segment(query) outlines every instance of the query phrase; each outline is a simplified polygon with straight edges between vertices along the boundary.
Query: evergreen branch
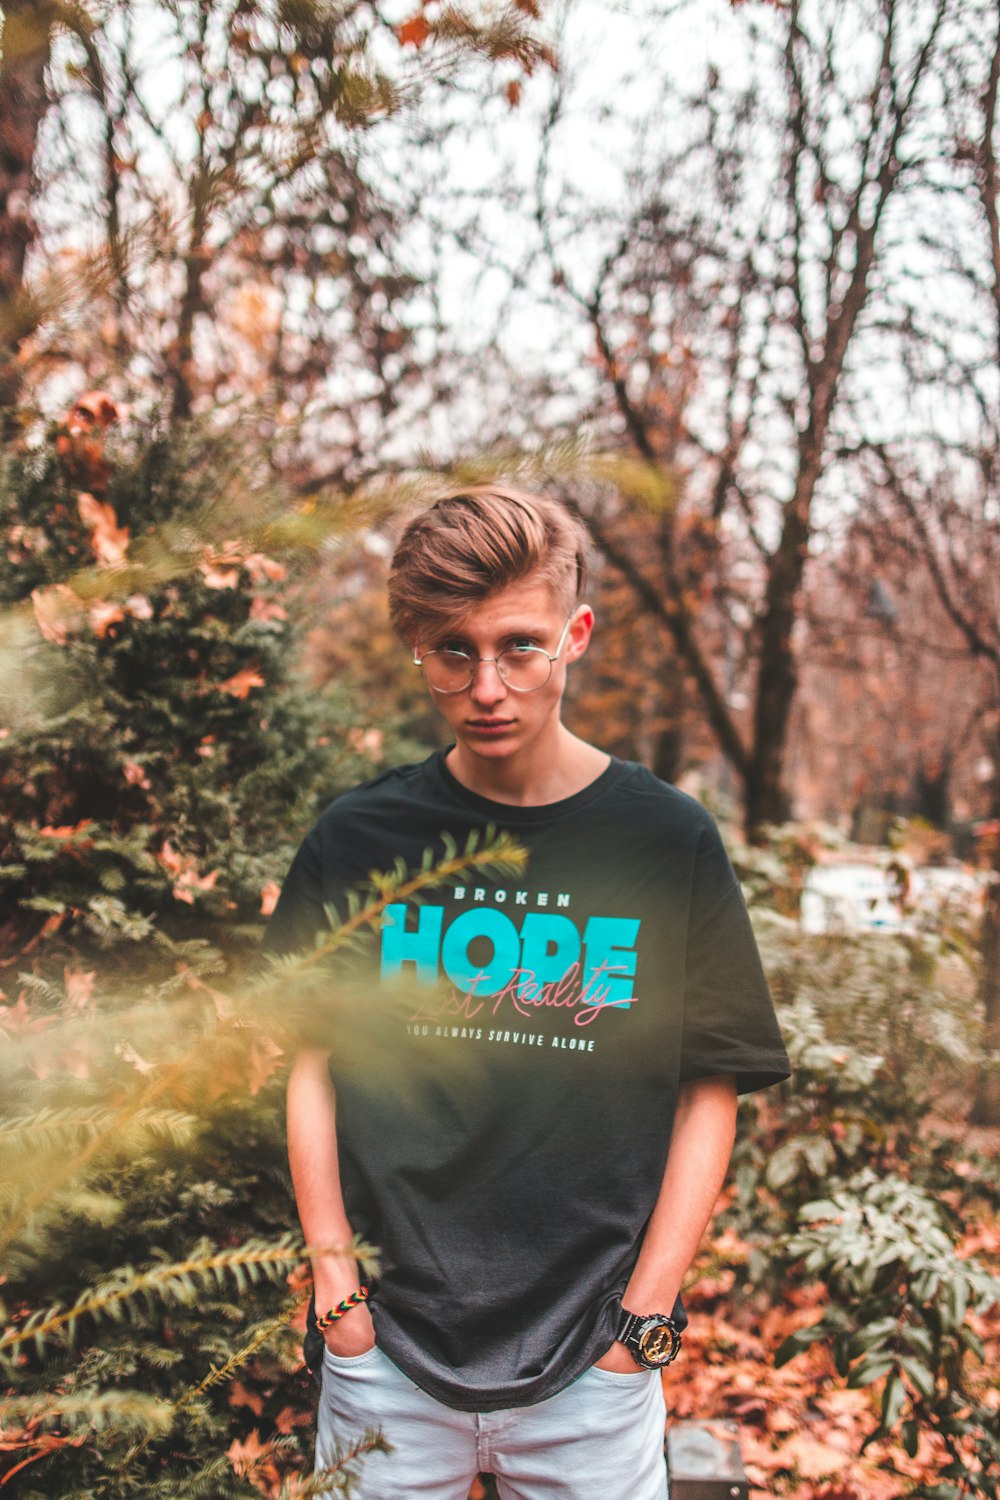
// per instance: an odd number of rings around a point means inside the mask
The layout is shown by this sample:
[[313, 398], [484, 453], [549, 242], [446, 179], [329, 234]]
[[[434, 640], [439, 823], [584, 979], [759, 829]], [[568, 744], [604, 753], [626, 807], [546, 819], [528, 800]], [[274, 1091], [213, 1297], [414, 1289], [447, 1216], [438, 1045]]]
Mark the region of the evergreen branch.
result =
[[231, 1379], [238, 1369], [250, 1360], [254, 1354], [292, 1321], [307, 1299], [299, 1298], [292, 1302], [282, 1313], [260, 1325], [253, 1335], [220, 1366], [213, 1366], [200, 1381], [183, 1392], [172, 1405], [170, 1412], [174, 1415], [213, 1387], [225, 1383]]
[[347, 1494], [349, 1485], [357, 1475], [352, 1466], [372, 1452], [393, 1452], [392, 1444], [385, 1439], [380, 1428], [366, 1428], [362, 1436], [345, 1450], [335, 1447], [332, 1463], [316, 1474], [302, 1487], [294, 1489], [295, 1500], [303, 1500], [307, 1497], [328, 1494], [332, 1491]]
[[[461, 852], [452, 838], [444, 834], [445, 859], [433, 866], [428, 852], [423, 867], [409, 878], [402, 864], [389, 873], [372, 872], [369, 880], [376, 897], [356, 909], [318, 947], [286, 964], [282, 972], [296, 973], [309, 970], [355, 940], [363, 929], [374, 927], [390, 902], [404, 901], [422, 891], [438, 887], [456, 876], [475, 871], [516, 872], [524, 868], [528, 854], [509, 833], [497, 833], [492, 825], [480, 833], [473, 831]], [[38, 1209], [97, 1158], [102, 1150], [136, 1120], [150, 1114], [151, 1103], [189, 1077], [203, 1060], [207, 1043], [226, 1021], [216, 1012], [211, 1028], [201, 1033], [191, 1050], [150, 1080], [115, 1113], [108, 1113], [105, 1125], [95, 1128], [89, 1142], [45, 1175], [9, 1220], [0, 1239], [0, 1257], [15, 1242]]]
[[[68, 1420], [83, 1418], [92, 1429], [99, 1431], [108, 1427], [136, 1426], [165, 1432], [169, 1429], [173, 1408], [168, 1400], [135, 1391], [91, 1391], [78, 1392], [48, 1392], [38, 1395], [13, 1396], [0, 1399], [0, 1428], [12, 1421], [37, 1425], [44, 1424], [53, 1419]], [[33, 1440], [26, 1436], [22, 1447], [33, 1446]]]
[[373, 926], [390, 903], [403, 901], [424, 890], [436, 888], [457, 875], [474, 870], [494, 869], [498, 873], [517, 873], [527, 864], [527, 853], [509, 833], [496, 834], [492, 826], [485, 830], [481, 847], [475, 829], [460, 854], [452, 839], [445, 837], [446, 850], [451, 850], [443, 861], [423, 869], [407, 879], [404, 870], [397, 869], [389, 873], [369, 872], [369, 883], [378, 896], [352, 914], [320, 945], [295, 963], [292, 971], [311, 968], [344, 946], [362, 929]]
[[[19, 1151], [26, 1151], [36, 1144], [51, 1146], [75, 1143], [80, 1133], [112, 1132], [119, 1138], [121, 1129], [121, 1114], [101, 1106], [80, 1109], [43, 1109], [34, 1114], [17, 1117], [0, 1126], [0, 1148], [6, 1146]], [[132, 1116], [132, 1124], [142, 1131], [168, 1136], [176, 1144], [183, 1144], [190, 1140], [196, 1123], [195, 1117], [176, 1110], [141, 1109]]]
[[[186, 1077], [196, 1064], [204, 1049], [205, 1037], [201, 1035], [188, 1053], [166, 1069], [157, 1077], [151, 1078], [137, 1094], [112, 1117], [104, 1128], [95, 1132], [90, 1141], [73, 1157], [48, 1175], [9, 1223], [0, 1242], [0, 1253], [6, 1251], [29, 1222], [39, 1207], [48, 1200], [69, 1180], [98, 1155], [103, 1146], [136, 1118], [145, 1112], [152, 1101]], [[218, 1016], [215, 1021], [215, 1030], [220, 1024]]]
[[270, 1244], [251, 1241], [232, 1249], [192, 1256], [183, 1261], [163, 1264], [138, 1273], [131, 1267], [121, 1267], [104, 1282], [85, 1291], [69, 1309], [58, 1305], [33, 1313], [22, 1327], [9, 1327], [0, 1339], [0, 1351], [34, 1339], [40, 1351], [44, 1337], [67, 1325], [71, 1330], [78, 1319], [86, 1315], [106, 1315], [118, 1320], [141, 1298], [150, 1306], [154, 1293], [164, 1300], [190, 1304], [201, 1284], [222, 1285], [227, 1274], [232, 1274], [240, 1288], [264, 1274], [273, 1277], [314, 1255], [333, 1252], [352, 1256], [369, 1266], [377, 1256], [373, 1247], [357, 1240], [347, 1247], [302, 1246], [286, 1241]]
[[149, 1306], [155, 1292], [165, 1301], [191, 1302], [199, 1284], [211, 1283], [220, 1288], [226, 1275], [230, 1273], [242, 1290], [246, 1280], [255, 1281], [264, 1274], [271, 1277], [321, 1253], [353, 1257], [370, 1271], [376, 1260], [376, 1249], [356, 1237], [349, 1245], [298, 1245], [285, 1240], [274, 1246], [251, 1240], [230, 1250], [215, 1250], [140, 1272], [133, 1271], [132, 1266], [122, 1266], [104, 1282], [88, 1288], [68, 1309], [56, 1304], [32, 1314], [21, 1328], [9, 1328], [0, 1339], [0, 1351], [34, 1339], [39, 1350], [44, 1337], [67, 1325], [70, 1329], [79, 1317], [105, 1315], [117, 1320], [141, 1297]]
[[[302, 1297], [293, 1300], [282, 1313], [260, 1325], [248, 1341], [219, 1366], [213, 1366], [201, 1380], [188, 1388], [173, 1402], [168, 1404], [168, 1427], [180, 1411], [215, 1386], [225, 1383], [262, 1347], [291, 1322], [303, 1305], [306, 1299]], [[159, 1434], [150, 1431], [142, 1440], [131, 1448], [120, 1464], [115, 1466], [119, 1471], [129, 1466], [141, 1453], [145, 1451]]]

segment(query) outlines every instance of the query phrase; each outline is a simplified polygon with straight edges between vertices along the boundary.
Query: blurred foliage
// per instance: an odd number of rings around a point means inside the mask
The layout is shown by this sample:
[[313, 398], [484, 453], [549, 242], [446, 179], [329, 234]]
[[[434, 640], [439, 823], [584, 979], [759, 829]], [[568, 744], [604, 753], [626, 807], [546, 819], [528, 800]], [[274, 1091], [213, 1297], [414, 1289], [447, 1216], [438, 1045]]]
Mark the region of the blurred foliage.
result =
[[304, 829], [337, 791], [371, 774], [376, 763], [363, 744], [364, 713], [346, 680], [316, 691], [298, 666], [303, 573], [265, 551], [269, 527], [291, 507], [255, 468], [239, 428], [223, 437], [192, 427], [182, 431], [134, 430], [100, 443], [81, 436], [11, 453], [0, 468], [0, 599], [7, 607], [2, 674], [10, 687], [0, 748], [0, 854], [10, 948], [43, 940], [49, 966], [58, 952], [82, 965], [113, 948], [126, 965], [130, 946], [148, 966], [152, 944], [194, 940], [243, 949], [256, 938], [264, 894], [283, 873]]
[[986, 1350], [977, 1328], [1000, 1301], [1000, 1275], [991, 1273], [974, 1258], [958, 1258], [955, 1253], [961, 1222], [937, 1197], [893, 1172], [883, 1176], [868, 1166], [828, 1197], [805, 1205], [798, 1212], [800, 1227], [787, 1243], [788, 1254], [802, 1259], [803, 1272], [826, 1281], [832, 1300], [822, 1318], [786, 1338], [776, 1357], [780, 1364], [821, 1338], [832, 1343], [837, 1371], [855, 1388], [881, 1382], [881, 1414], [872, 1438], [898, 1431], [908, 1456], [916, 1457], [922, 1426], [943, 1436], [950, 1459], [931, 1483], [921, 1484], [915, 1492], [932, 1500], [959, 1500], [963, 1496], [995, 1497], [1000, 1491], [1000, 1408], [966, 1390], [966, 1357], [982, 1362]]
[[[790, 825], [772, 830], [768, 844], [735, 851], [794, 1072], [789, 1084], [748, 1098], [733, 1160], [732, 1190], [717, 1226], [737, 1236], [745, 1248], [732, 1268], [731, 1291], [756, 1305], [780, 1306], [817, 1278], [824, 1286], [823, 1316], [787, 1334], [777, 1356], [780, 1364], [820, 1341], [830, 1346], [838, 1374], [852, 1386], [876, 1386], [880, 1397], [865, 1442], [892, 1436], [913, 1459], [923, 1436], [938, 1440], [939, 1461], [924, 1461], [920, 1484], [905, 1491], [945, 1500], [1000, 1493], [1000, 1425], [995, 1401], [969, 1388], [990, 1336], [995, 1357], [1000, 1299], [1000, 1199], [995, 1132], [970, 1136], [965, 1120], [983, 1050], [983, 1011], [978, 1001], [977, 911], [924, 912], [901, 932], [804, 932], [794, 916], [806, 872], [822, 848], [816, 832]], [[898, 879], [897, 900], [909, 914], [907, 882]], [[962, 1249], [979, 1239], [986, 1251], [984, 1261]]]

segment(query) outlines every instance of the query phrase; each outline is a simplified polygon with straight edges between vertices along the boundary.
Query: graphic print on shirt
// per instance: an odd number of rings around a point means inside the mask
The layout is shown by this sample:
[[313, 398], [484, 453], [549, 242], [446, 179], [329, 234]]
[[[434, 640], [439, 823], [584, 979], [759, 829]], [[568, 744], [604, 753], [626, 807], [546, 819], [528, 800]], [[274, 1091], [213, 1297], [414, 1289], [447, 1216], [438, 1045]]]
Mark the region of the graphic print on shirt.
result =
[[[634, 988], [640, 919], [592, 914], [574, 918], [571, 894], [456, 886], [446, 898], [447, 904], [391, 904], [385, 908], [380, 939], [380, 978], [387, 981], [407, 976], [428, 987], [446, 982], [416, 1008], [406, 1024], [412, 1036], [438, 1036], [511, 1045], [546, 1045], [582, 1052], [593, 1051], [600, 1032], [589, 1030], [613, 1013], [627, 1012], [638, 1003]], [[544, 1019], [555, 1015], [560, 1024], [543, 1026]]]

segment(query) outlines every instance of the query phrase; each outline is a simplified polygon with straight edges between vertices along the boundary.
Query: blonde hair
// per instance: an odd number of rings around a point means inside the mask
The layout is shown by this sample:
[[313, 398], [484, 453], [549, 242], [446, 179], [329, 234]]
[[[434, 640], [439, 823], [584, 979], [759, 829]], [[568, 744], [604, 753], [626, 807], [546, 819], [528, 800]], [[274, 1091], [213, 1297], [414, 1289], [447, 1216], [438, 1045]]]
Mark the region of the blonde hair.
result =
[[393, 555], [389, 583], [389, 606], [393, 625], [401, 637], [412, 644], [422, 633], [457, 621], [490, 594], [532, 574], [548, 585], [554, 597], [569, 609], [580, 599], [586, 580], [586, 533], [582, 523], [565, 505], [548, 496], [498, 484], [483, 484], [443, 496], [408, 524]]

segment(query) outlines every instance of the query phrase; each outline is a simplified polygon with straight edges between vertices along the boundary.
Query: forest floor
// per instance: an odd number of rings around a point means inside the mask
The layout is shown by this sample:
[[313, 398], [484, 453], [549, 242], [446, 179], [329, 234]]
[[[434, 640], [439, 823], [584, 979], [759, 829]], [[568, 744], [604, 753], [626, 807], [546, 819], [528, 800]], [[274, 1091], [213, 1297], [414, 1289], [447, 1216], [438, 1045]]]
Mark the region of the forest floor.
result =
[[[933, 1483], [949, 1455], [931, 1434], [922, 1434], [915, 1458], [910, 1458], [896, 1441], [865, 1441], [878, 1425], [880, 1386], [851, 1389], [837, 1373], [828, 1350], [817, 1344], [777, 1369], [773, 1353], [790, 1333], [819, 1319], [828, 1293], [822, 1284], [789, 1288], [780, 1301], [733, 1303], [730, 1293], [749, 1248], [730, 1230], [706, 1238], [683, 1294], [690, 1319], [681, 1358], [663, 1374], [668, 1419], [719, 1423], [718, 1437], [730, 1439], [734, 1424], [753, 1500], [893, 1500], [921, 1482]], [[1000, 1407], [996, 1373], [1000, 1368], [1000, 1309], [989, 1318], [969, 1318], [986, 1347], [986, 1362], [969, 1370], [970, 1391]], [[1000, 1271], [1000, 1219], [980, 1221], [959, 1245], [959, 1256], [973, 1255]], [[496, 1491], [489, 1476], [482, 1476], [473, 1487], [469, 1500], [493, 1500]], [[1000, 1158], [1000, 1131], [977, 1133], [979, 1150], [993, 1146], [995, 1159]]]

